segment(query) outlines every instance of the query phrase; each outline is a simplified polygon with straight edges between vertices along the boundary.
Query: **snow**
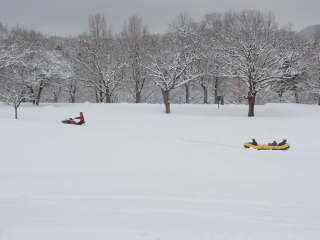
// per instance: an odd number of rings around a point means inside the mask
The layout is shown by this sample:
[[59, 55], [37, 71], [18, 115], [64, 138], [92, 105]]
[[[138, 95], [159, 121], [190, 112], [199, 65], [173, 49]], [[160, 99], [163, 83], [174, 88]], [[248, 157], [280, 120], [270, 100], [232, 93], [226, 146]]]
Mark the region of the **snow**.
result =
[[[163, 105], [133, 104], [48, 104], [38, 107], [22, 106], [19, 113], [20, 120], [13, 120], [13, 108], [0, 104], [0, 142], [1, 146], [0, 191], [0, 240], [72, 240], [99, 239], [126, 240], [210, 240], [271, 240], [320, 239], [320, 177], [319, 124], [320, 110], [318, 106], [288, 104], [269, 104], [256, 107], [256, 118], [246, 118], [247, 106], [237, 105], [226, 105], [217, 109], [216, 105], [172, 105], [172, 115], [163, 114]], [[292, 147], [286, 151], [259, 151], [243, 148], [242, 144], [254, 137], [258, 142], [265, 143], [286, 138]], [[77, 116], [81, 110], [85, 113], [87, 126], [64, 125], [59, 122], [63, 119]]]

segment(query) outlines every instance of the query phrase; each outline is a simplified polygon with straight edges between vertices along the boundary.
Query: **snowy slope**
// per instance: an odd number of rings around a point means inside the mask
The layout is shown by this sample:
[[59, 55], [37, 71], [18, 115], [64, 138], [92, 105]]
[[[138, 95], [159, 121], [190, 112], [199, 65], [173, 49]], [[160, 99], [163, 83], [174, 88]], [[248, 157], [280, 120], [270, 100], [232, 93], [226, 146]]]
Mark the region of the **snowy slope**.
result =
[[[0, 105], [0, 142], [1, 146], [0, 191], [0, 240], [80, 240], [84, 239], [141, 240], [187, 240], [282, 239], [320, 239], [320, 151], [319, 147], [320, 125], [320, 108], [316, 106], [281, 104], [272, 104], [257, 106], [255, 119], [246, 117], [247, 106], [226, 105], [218, 110], [215, 105], [174, 105], [172, 114], [165, 116], [162, 105], [132, 104], [61, 104], [43, 105], [39, 107], [25, 106], [21, 108], [20, 121], [13, 120], [13, 110], [5, 105]], [[287, 138], [292, 147], [287, 151], [259, 151], [243, 148], [242, 144], [253, 137], [264, 143]], [[60, 120], [77, 115], [81, 110], [85, 113], [87, 126], [71, 126], [60, 124]]]

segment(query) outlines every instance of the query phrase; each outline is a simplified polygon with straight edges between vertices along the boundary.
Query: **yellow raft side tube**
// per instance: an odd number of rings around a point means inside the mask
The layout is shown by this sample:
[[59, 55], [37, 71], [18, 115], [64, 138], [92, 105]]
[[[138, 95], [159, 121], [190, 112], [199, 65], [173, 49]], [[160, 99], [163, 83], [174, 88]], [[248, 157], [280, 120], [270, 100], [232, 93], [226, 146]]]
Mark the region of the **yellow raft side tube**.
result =
[[263, 144], [255, 145], [254, 145], [250, 143], [245, 143], [244, 146], [246, 148], [253, 148], [259, 150], [286, 150], [291, 147], [290, 146], [289, 144], [285, 144], [280, 146], [271, 146]]

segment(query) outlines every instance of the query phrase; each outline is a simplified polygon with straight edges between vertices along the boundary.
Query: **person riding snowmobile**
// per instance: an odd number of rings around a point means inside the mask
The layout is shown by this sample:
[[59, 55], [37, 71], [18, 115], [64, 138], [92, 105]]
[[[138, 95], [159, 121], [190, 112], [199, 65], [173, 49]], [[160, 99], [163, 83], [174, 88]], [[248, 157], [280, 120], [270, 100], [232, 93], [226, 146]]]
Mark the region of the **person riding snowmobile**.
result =
[[84, 117], [83, 112], [80, 112], [80, 116], [73, 119], [79, 119], [80, 121], [75, 124], [77, 125], [81, 125], [85, 123], [85, 121]]
[[[77, 125], [81, 125], [85, 123], [85, 121], [84, 116], [82, 112], [80, 112], [80, 116], [79, 117], [75, 117], [74, 119], [72, 118], [66, 119], [68, 120], [63, 120], [62, 123], [69, 124]], [[77, 119], [81, 120], [79, 122], [75, 121], [75, 119]]]

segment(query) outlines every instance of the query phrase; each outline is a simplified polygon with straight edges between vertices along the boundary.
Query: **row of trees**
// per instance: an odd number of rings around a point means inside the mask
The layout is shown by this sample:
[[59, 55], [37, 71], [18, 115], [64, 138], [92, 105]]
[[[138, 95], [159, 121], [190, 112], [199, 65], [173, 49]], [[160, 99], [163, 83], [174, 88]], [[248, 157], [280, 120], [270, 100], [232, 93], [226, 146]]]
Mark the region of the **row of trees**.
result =
[[219, 95], [227, 95], [228, 102], [239, 103], [246, 99], [249, 107], [248, 116], [254, 116], [254, 107], [257, 101], [290, 101], [290, 97], [299, 103], [303, 94], [305, 103], [316, 100], [320, 106], [320, 38], [306, 40], [288, 27], [284, 28], [279, 27], [273, 15], [254, 10], [247, 10], [239, 12], [215, 13], [205, 15], [198, 23], [186, 14], [179, 14], [170, 25], [168, 31], [162, 34], [153, 34], [148, 31], [139, 16], [132, 16], [124, 26], [122, 32], [113, 34], [103, 15], [97, 14], [89, 18], [89, 31], [74, 38], [46, 37], [34, 31], [19, 28], [9, 29], [0, 24], [0, 98], [15, 107], [15, 117], [21, 103], [29, 101], [36, 105], [43, 101], [67, 101], [71, 102], [86, 101], [94, 101], [98, 103], [107, 103], [123, 101], [130, 102], [159, 102], [161, 98], [165, 106], [165, 112], [170, 113], [170, 104], [172, 100], [185, 103], [196, 102], [209, 103], [209, 99], [216, 103]]

